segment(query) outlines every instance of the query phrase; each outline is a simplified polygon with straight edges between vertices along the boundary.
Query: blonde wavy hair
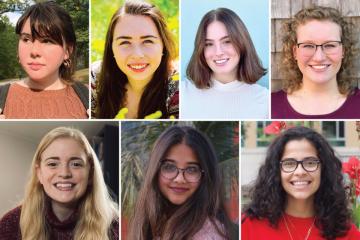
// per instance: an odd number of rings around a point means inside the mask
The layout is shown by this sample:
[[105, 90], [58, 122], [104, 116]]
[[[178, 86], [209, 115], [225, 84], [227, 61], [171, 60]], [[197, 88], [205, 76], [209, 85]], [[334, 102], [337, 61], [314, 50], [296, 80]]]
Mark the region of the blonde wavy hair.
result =
[[351, 79], [345, 75], [347, 75], [357, 51], [355, 48], [355, 40], [352, 29], [353, 25], [342, 17], [340, 12], [334, 8], [328, 7], [314, 6], [314, 7], [303, 9], [296, 14], [293, 18], [284, 23], [282, 27], [283, 36], [282, 41], [283, 45], [282, 52], [282, 72], [285, 78], [283, 82], [283, 89], [289, 93], [299, 89], [302, 83], [302, 74], [298, 67], [297, 62], [293, 54], [293, 49], [297, 43], [297, 29], [299, 25], [303, 25], [312, 20], [325, 21], [333, 22], [340, 26], [341, 31], [340, 33], [344, 54], [340, 70], [337, 75], [337, 82], [340, 93], [345, 94], [349, 94], [353, 88]]
[[45, 135], [39, 144], [32, 162], [30, 179], [26, 187], [25, 196], [22, 204], [20, 220], [20, 227], [23, 240], [48, 240], [49, 238], [46, 228], [45, 211], [45, 205], [46, 194], [43, 187], [40, 183], [36, 173], [36, 166], [40, 164], [42, 154], [53, 141], [60, 138], [70, 138], [76, 140], [83, 148], [91, 165], [89, 186], [79, 205], [79, 218], [74, 231], [74, 240], [99, 240], [97, 239], [107, 240], [111, 239], [111, 224], [119, 219], [118, 206], [111, 198], [107, 189], [103, 176], [100, 164], [94, 151], [83, 133], [79, 130], [66, 127], [59, 127], [52, 130]]

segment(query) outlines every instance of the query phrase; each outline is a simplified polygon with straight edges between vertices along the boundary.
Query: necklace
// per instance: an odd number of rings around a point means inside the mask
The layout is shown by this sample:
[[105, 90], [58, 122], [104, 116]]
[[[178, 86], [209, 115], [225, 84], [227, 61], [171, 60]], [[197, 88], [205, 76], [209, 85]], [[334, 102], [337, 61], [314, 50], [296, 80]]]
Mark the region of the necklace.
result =
[[[283, 220], [284, 218], [285, 225], [291, 239], [291, 240], [295, 240], [294, 239], [289, 228], [286, 217], [285, 218], [284, 214], [282, 214]], [[305, 237], [304, 240], [307, 240], [309, 237], [315, 222], [315, 217], [310, 227], [309, 228]], [[295, 226], [293, 224], [293, 226], [295, 230]]]

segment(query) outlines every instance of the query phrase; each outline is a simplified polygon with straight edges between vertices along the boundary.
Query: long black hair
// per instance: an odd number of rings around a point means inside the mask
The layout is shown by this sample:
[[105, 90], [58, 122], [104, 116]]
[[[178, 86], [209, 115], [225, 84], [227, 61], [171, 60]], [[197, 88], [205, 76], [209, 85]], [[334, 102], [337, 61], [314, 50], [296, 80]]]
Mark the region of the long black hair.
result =
[[268, 220], [273, 227], [277, 227], [285, 208], [287, 195], [281, 184], [280, 162], [286, 145], [289, 141], [305, 139], [309, 141], [317, 151], [318, 158], [321, 162], [321, 182], [319, 188], [315, 194], [314, 201], [315, 214], [316, 218], [315, 224], [320, 230], [324, 239], [333, 239], [345, 235], [350, 228], [351, 216], [347, 206], [347, 199], [345, 189], [343, 185], [342, 164], [340, 160], [335, 154], [334, 150], [324, 138], [318, 133], [310, 128], [302, 127], [295, 127], [287, 130], [277, 137], [268, 148], [264, 165], [261, 166], [255, 185], [251, 192], [251, 203], [245, 207], [245, 217], [264, 219]]

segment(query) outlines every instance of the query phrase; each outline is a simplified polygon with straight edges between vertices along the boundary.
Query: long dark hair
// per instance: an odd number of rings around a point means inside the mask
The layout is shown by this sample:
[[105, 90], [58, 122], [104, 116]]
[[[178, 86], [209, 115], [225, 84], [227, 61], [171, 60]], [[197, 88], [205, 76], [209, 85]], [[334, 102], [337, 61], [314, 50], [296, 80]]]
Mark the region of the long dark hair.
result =
[[96, 118], [114, 118], [118, 112], [124, 105], [126, 90], [125, 86], [128, 82], [127, 76], [120, 70], [113, 56], [112, 46], [114, 29], [120, 17], [126, 14], [145, 16], [150, 17], [155, 24], [159, 33], [164, 46], [162, 59], [158, 68], [155, 72], [152, 79], [147, 85], [141, 97], [138, 110], [137, 118], [142, 118], [160, 109], [163, 118], [168, 118], [168, 112], [166, 104], [168, 89], [169, 76], [171, 67], [172, 54], [175, 52], [174, 43], [163, 16], [159, 10], [155, 6], [145, 2], [135, 1], [126, 1], [124, 5], [115, 12], [110, 22], [106, 38], [105, 47], [101, 70], [99, 76], [97, 90], [98, 102], [96, 110]]
[[59, 77], [67, 83], [73, 82], [72, 76], [74, 72], [76, 64], [76, 37], [72, 21], [70, 16], [63, 8], [53, 1], [46, 2], [40, 2], [29, 7], [17, 22], [15, 30], [16, 34], [20, 35], [25, 22], [29, 19], [30, 21], [31, 34], [33, 39], [48, 39], [61, 46], [66, 46], [69, 56], [68, 67], [63, 62], [59, 69]]
[[212, 71], [207, 64], [204, 55], [205, 42], [207, 29], [210, 23], [217, 21], [222, 22], [225, 26], [228, 32], [228, 34], [237, 52], [240, 56], [240, 60], [238, 65], [237, 76], [239, 81], [244, 81], [245, 83], [252, 84], [259, 80], [262, 76], [266, 74], [266, 70], [262, 65], [249, 34], [245, 25], [236, 13], [229, 9], [225, 8], [220, 8], [210, 11], [203, 17], [198, 28], [194, 45], [194, 51], [192, 55], [186, 71], [187, 77], [192, 81], [193, 81], [197, 88], [207, 88], [211, 87], [211, 77]]
[[321, 162], [321, 181], [320, 186], [315, 194], [314, 203], [315, 213], [316, 219], [315, 224], [320, 230], [324, 238], [329, 239], [333, 239], [345, 235], [349, 229], [351, 220], [350, 213], [347, 207], [347, 199], [343, 182], [343, 178], [341, 170], [342, 166], [340, 159], [336, 157], [334, 151], [327, 141], [318, 133], [310, 128], [302, 127], [295, 127], [287, 130], [275, 139], [269, 147], [266, 155], [265, 164], [261, 166], [256, 182], [251, 194], [251, 201], [249, 205], [245, 207], [245, 215], [250, 218], [267, 219], [273, 227], [277, 226], [284, 211], [286, 204], [286, 193], [283, 188], [281, 183], [280, 162], [286, 145], [289, 141], [305, 139], [309, 141], [317, 151], [318, 158]]
[[[229, 231], [231, 224], [225, 212], [221, 191], [221, 181], [219, 168], [215, 152], [210, 142], [205, 136], [195, 129], [190, 127], [173, 126], [167, 129], [156, 141], [152, 150], [146, 174], [143, 185], [139, 193], [134, 215], [131, 223], [129, 239], [136, 240], [144, 240], [153, 239], [160, 236], [162, 240], [176, 239], [181, 240], [190, 239], [195, 233], [199, 231], [207, 219], [211, 221], [220, 235], [229, 240]], [[170, 148], [180, 143], [184, 143], [192, 149], [196, 155], [199, 162], [200, 166], [204, 171], [199, 187], [191, 197], [183, 204], [179, 206], [172, 205], [161, 193], [158, 186], [158, 179], [161, 160], [165, 157]], [[218, 226], [216, 221], [220, 222], [224, 227]]]

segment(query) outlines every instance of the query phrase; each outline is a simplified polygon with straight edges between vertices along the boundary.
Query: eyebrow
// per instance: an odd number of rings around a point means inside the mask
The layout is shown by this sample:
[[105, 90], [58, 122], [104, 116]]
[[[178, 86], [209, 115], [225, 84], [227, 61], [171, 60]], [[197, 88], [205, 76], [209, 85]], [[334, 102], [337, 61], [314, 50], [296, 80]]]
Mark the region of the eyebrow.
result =
[[[176, 161], [172, 159], [168, 158], [165, 158], [163, 161], [167, 162], [176, 163]], [[200, 166], [200, 164], [199, 163], [194, 161], [189, 161], [191, 162], [187, 162], [185, 163], [190, 165], [191, 164]]]
[[[134, 38], [130, 36], [119, 36], [114, 40], [118, 40], [122, 39], [129, 40]], [[141, 36], [140, 39], [144, 39], [151, 38], [157, 39], [159, 38], [153, 35], [143, 35], [145, 36]]]
[[[60, 157], [52, 156], [50, 157], [49, 157], [45, 159], [44, 160], [44, 161], [55, 160], [60, 160]], [[85, 160], [83, 158], [74, 156], [75, 157], [70, 157], [69, 161], [70, 159], [70, 161], [75, 160], [81, 160], [85, 162]]]
[[18, 35], [23, 36], [31, 37], [33, 36], [29, 33], [27, 33], [23, 32]]
[[[227, 38], [231, 38], [228, 36], [229, 35], [225, 36], [221, 38], [220, 37], [220, 41], [226, 39]], [[212, 39], [205, 39], [205, 41], [215, 41]]]

